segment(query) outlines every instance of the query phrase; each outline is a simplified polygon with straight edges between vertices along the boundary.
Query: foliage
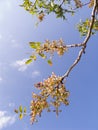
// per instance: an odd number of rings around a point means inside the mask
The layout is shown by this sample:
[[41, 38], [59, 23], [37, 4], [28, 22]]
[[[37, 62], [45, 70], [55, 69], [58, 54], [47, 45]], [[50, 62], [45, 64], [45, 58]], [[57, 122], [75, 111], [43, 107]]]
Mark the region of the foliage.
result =
[[[82, 20], [77, 26], [79, 33], [80, 31], [81, 36], [86, 36], [90, 25], [91, 20], [90, 19], [86, 19], [83, 23]], [[98, 20], [96, 18], [93, 25], [93, 29], [92, 34], [95, 34], [96, 31], [98, 31]]]
[[57, 116], [59, 112], [59, 109], [58, 109], [62, 103], [63, 104], [67, 105], [69, 104], [67, 99], [69, 95], [69, 93], [66, 89], [64, 83], [62, 81], [62, 77], [58, 76], [56, 76], [53, 72], [52, 75], [47, 79], [42, 82], [40, 82], [34, 85], [36, 88], [40, 90], [40, 91], [39, 95], [34, 93], [32, 93], [33, 100], [31, 102], [31, 107], [30, 105], [31, 113], [31, 121], [32, 123], [36, 121], [37, 121], [36, 118], [37, 114], [39, 116], [41, 116], [42, 111], [45, 109], [47, 109], [48, 113], [49, 112], [51, 111], [51, 107], [52, 105], [55, 109], [52, 111], [56, 112]]
[[[60, 111], [59, 108], [62, 104], [67, 105], [69, 105], [68, 99], [69, 95], [69, 91], [67, 91], [65, 86], [64, 79], [66, 79], [69, 75], [73, 68], [77, 65], [81, 58], [83, 54], [84, 53], [85, 53], [86, 46], [91, 36], [98, 31], [98, 21], [97, 17], [98, 11], [98, 0], [91, 0], [87, 3], [82, 3], [82, 0], [36, 0], [32, 2], [33, 1], [28, 0], [24, 0], [22, 5], [21, 6], [27, 11], [31, 14], [37, 16], [40, 22], [43, 21], [44, 17], [48, 14], [53, 13], [55, 14], [57, 18], [61, 18], [66, 19], [66, 13], [72, 14], [72, 16], [74, 12], [75, 14], [75, 10], [80, 9], [84, 6], [87, 6], [88, 10], [89, 8], [93, 8], [91, 13], [91, 17], [85, 20], [86, 21], [81, 21], [77, 26], [78, 31], [80, 32], [81, 36], [85, 36], [85, 37], [82, 43], [76, 44], [71, 44], [65, 45], [62, 39], [58, 40], [59, 41], [55, 40], [51, 41], [47, 40], [43, 44], [40, 42], [29, 42], [30, 47], [34, 50], [33, 51], [29, 58], [26, 62], [26, 64], [30, 64], [31, 62], [36, 60], [38, 56], [44, 59], [46, 59], [48, 64], [52, 66], [52, 58], [55, 52], [60, 56], [63, 56], [66, 51], [67, 53], [68, 49], [69, 48], [76, 47], [80, 47], [80, 50], [77, 57], [73, 63], [65, 73], [65, 74], [61, 76], [56, 76], [53, 72], [52, 75], [42, 82], [37, 83], [34, 85], [39, 91], [39, 93], [38, 94], [32, 93], [32, 99], [30, 107], [31, 113], [29, 114], [31, 117], [31, 122], [33, 123], [37, 121], [37, 116], [41, 116], [42, 113], [45, 108], [49, 113], [51, 111], [56, 112], [57, 116]], [[24, 115], [26, 115], [27, 114], [26, 109], [25, 107], [19, 106], [18, 111], [16, 108], [15, 111], [18, 115], [19, 113], [19, 118], [22, 119]], [[49, 55], [49, 59], [48, 57]]]
[[24, 116], [28, 113], [27, 112], [26, 107], [23, 108], [21, 104], [18, 109], [19, 110], [15, 109], [14, 112], [18, 114], [19, 114], [19, 119], [21, 120], [23, 117]]
[[47, 59], [47, 53], [51, 55], [50, 56], [47, 61], [48, 64], [51, 65], [52, 65], [52, 57], [55, 51], [56, 52], [57, 52], [58, 55], [62, 56], [64, 53], [65, 52], [68, 50], [62, 39], [58, 40], [59, 41], [55, 40], [51, 42], [48, 40], [46, 40], [44, 44], [42, 44], [39, 42], [30, 42], [29, 44], [30, 46], [33, 50], [32, 54], [28, 60], [27, 59], [26, 64], [29, 64], [33, 61], [37, 59], [37, 55], [39, 55], [41, 58], [46, 59]]
[[[37, 15], [40, 21], [42, 21], [44, 16], [46, 15], [44, 14], [50, 14], [51, 12], [55, 13], [55, 14], [57, 18], [62, 17], [64, 20], [65, 18], [65, 13], [73, 13], [75, 12], [71, 9], [72, 8], [68, 9], [64, 7], [63, 8], [63, 4], [65, 6], [68, 4], [70, 4], [70, 0], [62, 0], [64, 1], [58, 0], [35, 0], [35, 2], [31, 2], [30, 0], [24, 0], [23, 4], [20, 6], [24, 7], [25, 10], [29, 12], [29, 13], [33, 15]], [[75, 2], [77, 6], [80, 6], [79, 3]]]

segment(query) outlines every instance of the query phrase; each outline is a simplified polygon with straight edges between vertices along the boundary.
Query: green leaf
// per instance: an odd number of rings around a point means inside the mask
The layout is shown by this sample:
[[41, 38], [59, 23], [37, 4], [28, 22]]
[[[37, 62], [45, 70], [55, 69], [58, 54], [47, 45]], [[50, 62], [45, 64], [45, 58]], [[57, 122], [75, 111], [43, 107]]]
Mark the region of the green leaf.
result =
[[39, 53], [39, 54], [44, 60], [46, 57], [46, 55], [42, 53]]
[[94, 23], [94, 25], [93, 29], [97, 31], [98, 31], [98, 21], [97, 19]]
[[36, 60], [36, 55], [31, 55], [30, 58], [34, 60]]
[[21, 112], [19, 115], [19, 116], [20, 121], [23, 117], [23, 114]]
[[53, 64], [51, 60], [49, 60], [47, 61], [50, 66], [52, 66], [52, 64]]
[[42, 43], [39, 42], [29, 42], [31, 48], [36, 49], [40, 48], [40, 44]]
[[30, 64], [32, 61], [32, 59], [28, 59], [25, 63], [26, 64]]
[[20, 113], [22, 113], [23, 109], [22, 111], [22, 106], [20, 104], [19, 109]]
[[26, 111], [26, 107], [24, 107], [24, 113], [26, 113], [27, 109]]

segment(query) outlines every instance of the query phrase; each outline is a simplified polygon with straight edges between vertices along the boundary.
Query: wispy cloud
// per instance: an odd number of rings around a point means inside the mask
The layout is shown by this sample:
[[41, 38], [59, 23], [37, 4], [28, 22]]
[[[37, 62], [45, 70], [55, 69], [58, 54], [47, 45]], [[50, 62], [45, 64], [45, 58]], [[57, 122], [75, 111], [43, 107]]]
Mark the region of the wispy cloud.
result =
[[1, 130], [5, 127], [9, 127], [7, 126], [14, 124], [16, 120], [15, 116], [9, 115], [7, 111], [0, 111], [0, 130]]
[[15, 105], [15, 103], [11, 102], [7, 105], [10, 107], [14, 107]]
[[41, 75], [40, 71], [36, 70], [32, 72], [32, 77], [34, 77], [32, 78], [37, 77]]
[[11, 66], [12, 66], [18, 69], [18, 71], [22, 71], [21, 72], [25, 71], [28, 67], [29, 66], [25, 64], [25, 63], [27, 59], [21, 59], [23, 60], [18, 60], [11, 64]]
[[20, 45], [19, 41], [17, 41], [15, 37], [11, 34], [9, 34], [8, 37], [7, 42], [8, 40], [11, 44], [10, 43], [11, 47], [16, 48], [20, 48], [21, 47], [21, 43]]

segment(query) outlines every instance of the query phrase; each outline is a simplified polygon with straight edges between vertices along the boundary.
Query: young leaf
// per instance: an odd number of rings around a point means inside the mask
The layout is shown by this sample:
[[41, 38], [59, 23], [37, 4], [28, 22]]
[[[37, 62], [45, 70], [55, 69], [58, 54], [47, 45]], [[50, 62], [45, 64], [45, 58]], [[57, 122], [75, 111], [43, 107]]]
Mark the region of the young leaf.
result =
[[26, 107], [24, 107], [24, 113], [26, 113], [27, 109], [26, 111]]
[[22, 113], [23, 109], [22, 111], [22, 106], [20, 104], [19, 109], [20, 113]]
[[36, 60], [36, 55], [31, 55], [30, 58], [34, 60]]
[[19, 115], [19, 116], [20, 121], [23, 117], [23, 114], [21, 112]]
[[14, 112], [16, 113], [20, 112], [19, 111], [15, 109]]
[[35, 49], [39, 48], [41, 43], [39, 42], [31, 42], [29, 43], [31, 48]]
[[32, 61], [32, 59], [28, 59], [25, 63], [26, 64], [30, 64]]
[[46, 57], [46, 55], [42, 53], [39, 53], [39, 54], [44, 60]]
[[94, 25], [93, 29], [97, 31], [98, 31], [98, 21], [97, 19], [94, 23]]
[[53, 64], [51, 60], [49, 60], [47, 61], [50, 66], [52, 66], [52, 64]]

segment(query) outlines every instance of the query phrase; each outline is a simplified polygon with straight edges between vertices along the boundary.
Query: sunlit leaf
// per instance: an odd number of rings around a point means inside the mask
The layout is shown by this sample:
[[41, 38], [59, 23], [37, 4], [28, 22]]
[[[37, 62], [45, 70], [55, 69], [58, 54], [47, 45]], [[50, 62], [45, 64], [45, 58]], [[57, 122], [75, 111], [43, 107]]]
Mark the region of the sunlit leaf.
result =
[[[30, 58], [34, 60], [36, 60], [36, 55], [31, 55]], [[31, 60], [31, 62], [32, 62], [32, 61]]]
[[23, 110], [21, 104], [19, 107], [19, 111], [22, 113]]
[[24, 113], [26, 113], [27, 109], [26, 111], [26, 107], [24, 107]]
[[32, 59], [28, 59], [25, 63], [26, 64], [30, 64], [32, 61]]
[[39, 54], [44, 60], [46, 57], [46, 55], [42, 53], [39, 53]]
[[29, 42], [31, 48], [36, 49], [38, 49], [39, 48], [41, 43], [39, 42]]
[[94, 30], [98, 31], [98, 21], [97, 19], [94, 23], [94, 28], [93, 26]]
[[53, 64], [51, 60], [49, 60], [47, 61], [50, 66], [52, 66], [52, 64]]
[[20, 121], [23, 117], [23, 114], [21, 112], [19, 115], [19, 116]]

